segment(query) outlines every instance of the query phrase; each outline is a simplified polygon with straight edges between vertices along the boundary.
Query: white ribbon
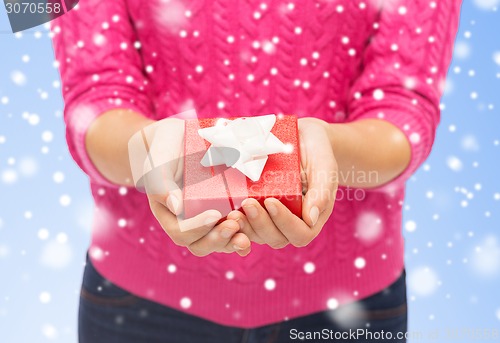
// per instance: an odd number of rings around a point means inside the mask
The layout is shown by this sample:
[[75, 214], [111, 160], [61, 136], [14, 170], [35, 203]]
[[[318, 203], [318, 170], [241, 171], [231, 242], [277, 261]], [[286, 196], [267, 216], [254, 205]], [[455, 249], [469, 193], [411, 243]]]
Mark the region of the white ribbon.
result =
[[263, 116], [238, 118], [234, 120], [223, 119], [219, 119], [215, 126], [197, 130], [199, 135], [206, 140], [211, 143], [211, 145], [201, 160], [201, 164], [206, 167], [220, 165], [224, 164], [228, 167], [236, 168], [254, 182], [259, 180], [268, 158], [268, 155], [278, 153], [289, 152], [290, 148], [278, 139], [271, 131], [276, 121], [276, 115], [271, 114]]

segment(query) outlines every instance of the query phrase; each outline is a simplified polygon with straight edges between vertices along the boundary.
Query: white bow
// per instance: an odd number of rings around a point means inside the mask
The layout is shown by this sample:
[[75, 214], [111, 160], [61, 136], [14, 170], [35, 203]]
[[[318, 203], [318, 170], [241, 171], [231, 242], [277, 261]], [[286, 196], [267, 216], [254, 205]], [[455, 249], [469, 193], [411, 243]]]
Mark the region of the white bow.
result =
[[275, 135], [270, 132], [276, 121], [276, 115], [271, 114], [263, 116], [238, 118], [234, 120], [223, 119], [219, 119], [215, 126], [197, 130], [199, 135], [206, 140], [211, 143], [211, 145], [201, 160], [201, 164], [205, 167], [220, 165], [224, 164], [228, 167], [236, 168], [254, 182], [259, 180], [268, 158], [268, 155], [290, 151], [290, 147], [279, 140]]

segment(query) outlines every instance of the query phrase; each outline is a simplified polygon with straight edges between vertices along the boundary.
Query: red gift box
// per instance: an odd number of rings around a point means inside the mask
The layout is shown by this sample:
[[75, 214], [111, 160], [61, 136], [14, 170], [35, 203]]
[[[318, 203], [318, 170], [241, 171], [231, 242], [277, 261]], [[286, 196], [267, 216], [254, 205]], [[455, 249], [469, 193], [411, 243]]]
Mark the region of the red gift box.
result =
[[271, 131], [282, 142], [293, 147], [290, 152], [273, 154], [269, 155], [260, 179], [254, 182], [236, 169], [222, 165], [210, 167], [203, 167], [200, 161], [211, 144], [199, 135], [198, 130], [214, 126], [218, 119], [214, 118], [185, 120], [184, 175], [184, 212], [185, 218], [193, 217], [207, 210], [214, 209], [220, 211], [224, 218], [233, 209], [239, 209], [243, 200], [247, 198], [253, 198], [263, 205], [266, 198], [272, 197], [281, 201], [291, 212], [300, 217], [302, 212], [302, 189], [300, 173], [300, 163], [297, 116], [279, 115]]

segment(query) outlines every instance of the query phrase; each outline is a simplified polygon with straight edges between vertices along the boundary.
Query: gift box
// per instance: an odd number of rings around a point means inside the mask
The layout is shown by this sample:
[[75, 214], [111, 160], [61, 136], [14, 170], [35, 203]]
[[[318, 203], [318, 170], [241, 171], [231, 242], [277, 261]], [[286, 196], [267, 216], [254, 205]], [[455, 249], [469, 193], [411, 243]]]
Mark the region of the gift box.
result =
[[210, 209], [219, 210], [224, 217], [233, 210], [240, 209], [242, 201], [247, 198], [253, 198], [263, 205], [266, 198], [272, 197], [278, 199], [294, 214], [301, 218], [302, 200], [302, 187], [300, 173], [300, 161], [297, 116], [269, 115], [268, 116], [226, 119], [219, 118], [193, 119], [185, 121], [184, 188], [184, 217], [189, 218]]

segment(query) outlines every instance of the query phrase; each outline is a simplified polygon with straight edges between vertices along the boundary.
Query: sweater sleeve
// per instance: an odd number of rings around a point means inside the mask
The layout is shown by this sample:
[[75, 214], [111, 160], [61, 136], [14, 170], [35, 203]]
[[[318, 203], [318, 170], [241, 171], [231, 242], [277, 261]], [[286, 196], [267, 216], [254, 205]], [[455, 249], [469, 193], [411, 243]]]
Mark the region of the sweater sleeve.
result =
[[411, 145], [411, 160], [407, 168], [397, 177], [388, 184], [392, 186], [401, 186], [410, 177], [429, 155], [434, 139], [436, 128], [440, 119], [440, 110], [439, 105], [452, 52], [453, 44], [458, 25], [461, 0], [451, 0], [432, 1], [426, 0], [401, 0], [399, 1], [384, 1], [379, 13], [379, 20], [374, 26], [374, 33], [364, 51], [362, 75], [352, 84], [349, 96], [348, 113], [348, 120], [353, 121], [368, 118], [377, 118], [385, 120], [399, 128], [405, 135]]
[[50, 26], [53, 33], [53, 45], [60, 72], [64, 102], [64, 118], [66, 126], [66, 137], [70, 153], [79, 166], [90, 178], [90, 182], [112, 187], [118, 187], [102, 176], [89, 158], [85, 145], [85, 135], [90, 125], [98, 116], [111, 109], [128, 109], [144, 115], [151, 113], [152, 107], [147, 92], [147, 82], [138, 50], [140, 46], [130, 20], [125, 0], [87, 0], [81, 2], [71, 11], [53, 21]]

